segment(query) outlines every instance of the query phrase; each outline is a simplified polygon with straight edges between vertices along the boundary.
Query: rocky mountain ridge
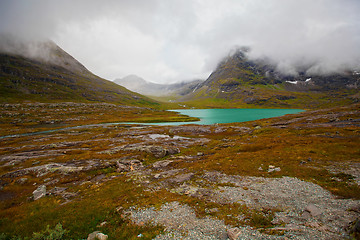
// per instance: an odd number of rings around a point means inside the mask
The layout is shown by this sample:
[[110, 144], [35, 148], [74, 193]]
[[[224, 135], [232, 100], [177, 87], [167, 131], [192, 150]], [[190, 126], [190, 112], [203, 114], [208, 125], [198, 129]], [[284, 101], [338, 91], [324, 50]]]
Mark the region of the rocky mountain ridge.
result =
[[[256, 59], [249, 59], [247, 52], [251, 50], [245, 48], [239, 49], [233, 54], [221, 61], [215, 70], [202, 85], [209, 85], [217, 81], [225, 79], [233, 79], [238, 80], [239, 84], [247, 83], [251, 85], [262, 84], [264, 85], [269, 84], [278, 84], [285, 83], [285, 89], [292, 91], [323, 91], [337, 89], [341, 88], [356, 89], [360, 87], [360, 73], [356, 69], [351, 69], [338, 73], [316, 73], [313, 69], [317, 67], [313, 65], [302, 66], [295, 69], [297, 71], [290, 74], [279, 70], [275, 63], [271, 60], [266, 58]], [[288, 87], [292, 85], [297, 87]]]
[[[306, 67], [299, 68], [297, 73], [292, 75], [281, 72], [271, 60], [266, 58], [258, 59], [250, 59], [247, 53], [249, 49], [243, 48], [238, 50], [233, 54], [223, 59], [212, 73], [207, 80], [200, 84], [197, 90], [181, 99], [185, 101], [210, 98], [237, 101], [241, 104], [270, 105], [279, 106], [290, 105], [294, 102], [304, 102], [319, 95], [323, 98], [341, 99], [348, 98], [349, 102], [357, 102], [359, 99], [358, 89], [360, 86], [360, 73], [356, 70], [348, 70], [341, 73], [327, 74], [329, 75], [310, 74], [309, 69], [315, 68], [310, 65]], [[301, 106], [305, 103], [297, 103]]]
[[129, 89], [130, 90], [141, 94], [153, 96], [157, 96], [178, 95], [183, 96], [195, 90], [203, 81], [201, 80], [195, 80], [187, 82], [183, 82], [170, 84], [160, 84], [154, 83], [147, 81], [142, 78], [135, 75], [129, 75], [121, 79], [115, 79], [114, 82]]

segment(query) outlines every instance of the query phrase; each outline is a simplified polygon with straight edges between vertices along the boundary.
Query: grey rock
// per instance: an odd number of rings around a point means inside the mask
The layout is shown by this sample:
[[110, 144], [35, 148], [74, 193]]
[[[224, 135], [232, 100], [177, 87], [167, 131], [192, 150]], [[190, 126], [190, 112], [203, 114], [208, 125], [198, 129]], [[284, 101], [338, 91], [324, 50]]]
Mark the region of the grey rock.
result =
[[108, 235], [106, 235], [102, 233], [98, 233], [96, 236], [97, 239], [100, 240], [107, 240], [108, 239]]
[[184, 174], [178, 175], [171, 179], [169, 179], [170, 182], [175, 183], [180, 183], [191, 180], [191, 179], [194, 175], [194, 173], [186, 173], [188, 174]]
[[143, 166], [143, 165], [141, 161], [136, 159], [133, 159], [129, 160], [124, 160], [116, 161], [117, 169], [118, 172], [124, 172], [138, 170], [142, 168]]
[[211, 133], [211, 131], [210, 127], [204, 126], [178, 126], [169, 130], [169, 133], [173, 134], [174, 133], [182, 133], [199, 134], [207, 134]]
[[16, 183], [21, 184], [21, 185], [25, 183], [26, 181], [27, 183], [28, 178], [21, 178], [17, 180], [16, 179]]
[[129, 171], [129, 167], [124, 164], [117, 162], [117, 170], [118, 172], [122, 172]]
[[45, 175], [51, 172], [55, 172], [56, 171], [65, 174], [81, 171], [83, 170], [83, 167], [65, 166], [64, 164], [54, 163], [50, 163], [44, 165], [36, 166], [24, 169], [22, 169], [6, 173], [1, 176], [0, 177], [5, 177], [14, 178], [22, 176], [28, 174], [32, 174], [32, 173], [36, 174], [37, 178]]
[[311, 216], [317, 216], [321, 214], [322, 212], [321, 210], [317, 208], [314, 204], [309, 204], [309, 206], [308, 204], [304, 210], [306, 212], [310, 213]]
[[269, 173], [273, 172], [277, 172], [281, 171], [281, 168], [280, 167], [276, 167], [272, 165], [269, 165], [268, 171]]
[[162, 160], [164, 161], [159, 161], [154, 163], [153, 166], [155, 168], [164, 168], [168, 166], [170, 164], [174, 162], [171, 160]]
[[107, 225], [108, 223], [105, 221], [101, 223], [97, 226], [99, 227], [103, 227]]
[[92, 233], [88, 235], [88, 236], [87, 240], [107, 240], [108, 238], [108, 236], [104, 234], [99, 231], [96, 231]]
[[122, 146], [122, 150], [129, 151], [143, 151], [152, 154], [154, 157], [159, 158], [166, 157], [164, 156], [180, 153], [180, 149], [176, 147], [169, 146], [163, 147], [165, 146], [155, 145], [142, 145], [134, 144], [132, 145], [127, 145], [123, 147]]
[[239, 228], [235, 227], [236, 228], [232, 228], [227, 231], [227, 234], [230, 240], [236, 240], [241, 234], [241, 230]]
[[96, 238], [96, 236], [99, 232], [100, 234], [100, 231], [96, 231], [94, 232], [89, 234], [87, 240], [95, 240]]
[[39, 186], [36, 190], [33, 191], [33, 199], [36, 200], [37, 200], [45, 196], [46, 196], [46, 186], [44, 185]]

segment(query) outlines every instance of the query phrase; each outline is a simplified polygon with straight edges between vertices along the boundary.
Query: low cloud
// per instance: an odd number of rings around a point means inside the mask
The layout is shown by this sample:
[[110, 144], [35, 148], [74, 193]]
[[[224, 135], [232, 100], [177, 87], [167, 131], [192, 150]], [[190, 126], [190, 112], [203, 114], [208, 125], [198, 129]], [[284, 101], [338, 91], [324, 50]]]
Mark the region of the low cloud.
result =
[[166, 83], [197, 78], [206, 78], [216, 66], [219, 61], [237, 46], [251, 46], [250, 58], [268, 57], [276, 63], [278, 70], [291, 75], [304, 68], [311, 74], [324, 74], [342, 71], [346, 69], [360, 69], [360, 2], [356, 0], [271, 0], [267, 1], [255, 0], [226, 0], [222, 1], [208, 0], [176, 0], [172, 1], [158, 0], [133, 0], [118, 1], [112, 0], [104, 2], [92, 0], [65, 1], [45, 0], [2, 0], [0, 4], [0, 33], [16, 35], [18, 38], [28, 40], [51, 39], [81, 62], [90, 70], [96, 74], [109, 79], [121, 78], [129, 74], [136, 74], [149, 81]]

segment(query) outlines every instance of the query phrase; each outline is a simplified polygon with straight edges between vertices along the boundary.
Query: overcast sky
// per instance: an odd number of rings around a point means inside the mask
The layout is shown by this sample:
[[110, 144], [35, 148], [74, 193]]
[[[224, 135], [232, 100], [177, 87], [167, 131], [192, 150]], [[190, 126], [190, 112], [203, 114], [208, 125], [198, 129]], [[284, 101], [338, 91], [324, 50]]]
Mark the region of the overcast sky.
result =
[[83, 64], [94, 73], [106, 79], [113, 80], [131, 74], [136, 74], [149, 81], [164, 83], [201, 78], [206, 79], [220, 60], [236, 47], [246, 45], [252, 47], [251, 57], [270, 56], [278, 65], [278, 69], [290, 73], [295, 70], [294, 66], [308, 62], [317, 62], [313, 71], [338, 71], [346, 66], [359, 67], [360, 57], [360, 0], [179, 0], [15, 0], [0, 0], [0, 32], [16, 34], [27, 39], [51, 39]]

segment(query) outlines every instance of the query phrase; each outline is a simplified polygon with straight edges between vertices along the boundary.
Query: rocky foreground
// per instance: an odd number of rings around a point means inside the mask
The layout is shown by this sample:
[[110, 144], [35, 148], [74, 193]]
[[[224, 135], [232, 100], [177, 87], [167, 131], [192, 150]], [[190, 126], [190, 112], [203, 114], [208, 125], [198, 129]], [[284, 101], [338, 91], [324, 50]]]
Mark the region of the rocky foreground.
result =
[[203, 126], [190, 125], [157, 127], [153, 126], [121, 125], [92, 126], [76, 129], [62, 129], [52, 132], [35, 135], [20, 135], [0, 139], [0, 176], [1, 192], [0, 229], [5, 239], [12, 236], [29, 237], [35, 232], [41, 232], [47, 225], [54, 226], [59, 223], [64, 227], [63, 239], [170, 239], [351, 239], [359, 236], [360, 202], [360, 119], [359, 104], [335, 109], [311, 111], [299, 114], [245, 123]]

